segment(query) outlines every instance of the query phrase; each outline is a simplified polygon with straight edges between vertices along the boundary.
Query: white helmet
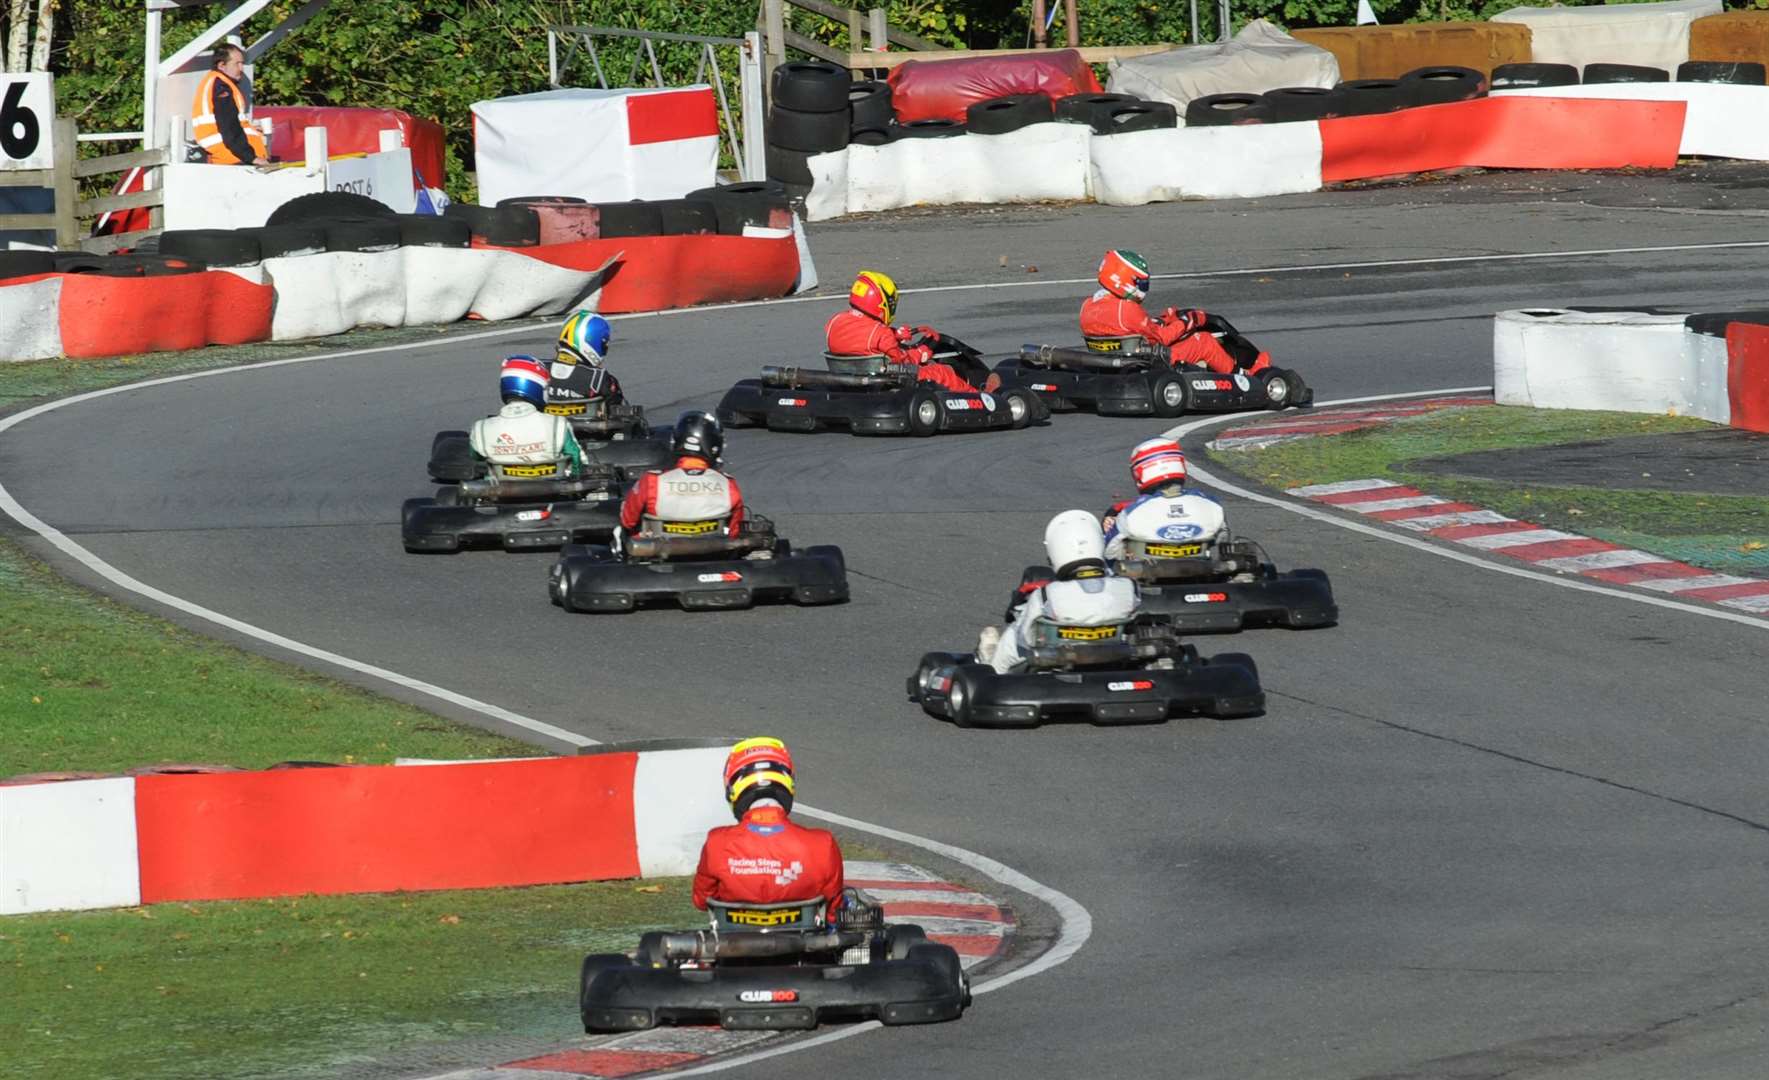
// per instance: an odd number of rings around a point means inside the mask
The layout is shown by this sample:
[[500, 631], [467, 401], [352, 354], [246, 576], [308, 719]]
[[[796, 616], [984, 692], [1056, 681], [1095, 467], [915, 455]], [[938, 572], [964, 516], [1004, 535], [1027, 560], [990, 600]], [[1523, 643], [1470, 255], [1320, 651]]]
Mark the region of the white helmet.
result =
[[1104, 565], [1104, 539], [1100, 522], [1090, 513], [1083, 510], [1069, 510], [1056, 515], [1047, 526], [1044, 538], [1045, 549], [1049, 563], [1059, 576], [1067, 569], [1078, 563], [1092, 562]]

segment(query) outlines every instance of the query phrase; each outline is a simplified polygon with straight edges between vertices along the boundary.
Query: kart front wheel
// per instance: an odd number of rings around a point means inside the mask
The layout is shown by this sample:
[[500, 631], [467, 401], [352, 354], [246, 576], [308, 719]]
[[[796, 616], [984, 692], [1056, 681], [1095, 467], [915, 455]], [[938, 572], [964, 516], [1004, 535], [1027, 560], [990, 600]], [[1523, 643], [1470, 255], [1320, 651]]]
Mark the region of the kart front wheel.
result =
[[940, 430], [942, 417], [942, 407], [938, 396], [931, 391], [921, 390], [911, 394], [906, 411], [907, 430], [909, 434], [919, 437], [932, 436]]
[[1163, 418], [1175, 418], [1184, 414], [1189, 403], [1187, 383], [1179, 373], [1169, 370], [1152, 375], [1149, 382], [1153, 414]]
[[1017, 430], [1030, 426], [1037, 414], [1037, 403], [1032, 397], [1029, 391], [1015, 388], [1003, 391], [1002, 396], [1012, 421], [1011, 428]]
[[1289, 405], [1295, 396], [1294, 377], [1288, 373], [1280, 371], [1273, 371], [1265, 378], [1264, 385], [1266, 407], [1274, 411], [1281, 410]]

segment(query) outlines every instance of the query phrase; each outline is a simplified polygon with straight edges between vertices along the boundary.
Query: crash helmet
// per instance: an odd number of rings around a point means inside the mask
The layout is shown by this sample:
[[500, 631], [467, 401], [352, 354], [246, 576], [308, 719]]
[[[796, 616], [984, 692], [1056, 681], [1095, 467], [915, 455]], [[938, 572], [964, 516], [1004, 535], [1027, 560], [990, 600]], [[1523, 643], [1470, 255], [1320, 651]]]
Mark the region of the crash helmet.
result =
[[546, 368], [531, 355], [513, 355], [505, 358], [501, 364], [499, 385], [501, 400], [506, 403], [521, 401], [529, 403], [538, 409], [544, 405], [546, 390], [549, 380]]
[[1108, 293], [1123, 299], [1139, 301], [1146, 296], [1150, 285], [1150, 273], [1147, 261], [1136, 252], [1126, 249], [1113, 249], [1106, 253], [1098, 271], [1098, 282]]
[[1145, 492], [1167, 483], [1184, 482], [1187, 476], [1186, 459], [1178, 443], [1170, 438], [1158, 437], [1139, 443], [1130, 453], [1130, 467], [1138, 492]]
[[672, 439], [672, 450], [678, 456], [690, 456], [700, 458], [715, 466], [721, 462], [724, 442], [722, 427], [716, 418], [710, 414], [698, 411], [690, 411], [681, 414], [674, 428]]
[[857, 276], [850, 290], [850, 305], [855, 309], [886, 324], [890, 323], [896, 311], [898, 290], [894, 282], [889, 276], [877, 271], [863, 270]]
[[600, 368], [610, 348], [611, 327], [607, 320], [598, 314], [586, 309], [574, 312], [561, 327], [557, 345], [557, 361], [569, 365], [582, 364], [594, 368]]
[[740, 819], [755, 801], [766, 798], [779, 802], [784, 809], [791, 811], [795, 790], [792, 759], [788, 750], [780, 740], [769, 737], [756, 737], [740, 741], [731, 748], [724, 765], [724, 784], [726, 796], [734, 815]]
[[1102, 572], [1105, 565], [1103, 532], [1099, 521], [1089, 512], [1082, 510], [1071, 510], [1060, 513], [1051, 519], [1045, 531], [1044, 544], [1049, 563], [1060, 579], [1091, 575], [1076, 573], [1091, 569]]

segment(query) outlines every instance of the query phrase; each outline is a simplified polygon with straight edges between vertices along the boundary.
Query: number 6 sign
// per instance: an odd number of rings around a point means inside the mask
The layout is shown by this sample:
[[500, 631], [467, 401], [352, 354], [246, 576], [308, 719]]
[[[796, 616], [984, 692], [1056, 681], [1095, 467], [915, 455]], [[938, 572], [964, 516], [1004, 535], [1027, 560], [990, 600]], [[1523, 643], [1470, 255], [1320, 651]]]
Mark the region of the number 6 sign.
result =
[[0, 170], [32, 170], [53, 168], [54, 159], [52, 140], [54, 109], [53, 75], [46, 72], [0, 74]]

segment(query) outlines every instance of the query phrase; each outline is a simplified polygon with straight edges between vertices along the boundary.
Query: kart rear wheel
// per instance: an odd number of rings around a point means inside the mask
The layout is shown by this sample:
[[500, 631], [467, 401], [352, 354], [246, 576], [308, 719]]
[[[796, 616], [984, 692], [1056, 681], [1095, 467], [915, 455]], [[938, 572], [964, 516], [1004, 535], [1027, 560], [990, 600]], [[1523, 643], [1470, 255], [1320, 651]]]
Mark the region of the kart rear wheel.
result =
[[1037, 403], [1029, 391], [1013, 387], [1002, 392], [1002, 397], [1012, 418], [1011, 428], [1018, 430], [1029, 427], [1037, 415]]
[[924, 929], [916, 924], [889, 926], [886, 931], [886, 949], [888, 958], [892, 960], [902, 960], [907, 958], [911, 948], [926, 943], [927, 939]]
[[948, 704], [949, 718], [955, 727], [964, 728], [976, 727], [971, 705], [977, 694], [976, 679], [978, 670], [990, 670], [973, 664], [958, 667], [954, 672], [951, 686], [948, 692]]
[[933, 436], [941, 429], [943, 417], [943, 409], [939, 398], [933, 391], [921, 390], [911, 394], [906, 410], [907, 429], [909, 434], [919, 437]]
[[1188, 385], [1181, 375], [1171, 370], [1150, 375], [1149, 384], [1153, 414], [1158, 417], [1169, 418], [1179, 417], [1185, 413], [1190, 403]]
[[[602, 971], [631, 965], [623, 954], [590, 954], [585, 957], [580, 970], [580, 1013], [588, 1010], [589, 989], [594, 980]], [[586, 1031], [590, 1030], [586, 1023]]]
[[752, 427], [756, 426], [756, 422], [748, 414], [728, 409], [719, 409], [716, 413], [717, 418], [722, 426], [729, 429]]

